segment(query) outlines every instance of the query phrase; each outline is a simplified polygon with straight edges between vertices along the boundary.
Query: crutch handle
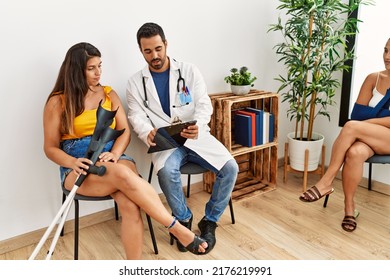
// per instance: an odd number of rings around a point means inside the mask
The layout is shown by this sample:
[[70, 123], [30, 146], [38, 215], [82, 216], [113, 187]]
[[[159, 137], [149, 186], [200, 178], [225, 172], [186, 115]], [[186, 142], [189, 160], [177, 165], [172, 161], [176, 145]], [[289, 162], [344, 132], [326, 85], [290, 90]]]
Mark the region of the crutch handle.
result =
[[99, 176], [103, 176], [104, 175], [106, 171], [106, 167], [104, 166], [102, 166], [90, 165], [88, 171], [88, 173], [95, 174]]
[[102, 176], [104, 175], [106, 171], [106, 167], [104, 166], [102, 166], [90, 165], [86, 175], [82, 174], [79, 176], [75, 183], [75, 185], [80, 186], [86, 178], [88, 174], [92, 173], [93, 174], [97, 174], [98, 176]]

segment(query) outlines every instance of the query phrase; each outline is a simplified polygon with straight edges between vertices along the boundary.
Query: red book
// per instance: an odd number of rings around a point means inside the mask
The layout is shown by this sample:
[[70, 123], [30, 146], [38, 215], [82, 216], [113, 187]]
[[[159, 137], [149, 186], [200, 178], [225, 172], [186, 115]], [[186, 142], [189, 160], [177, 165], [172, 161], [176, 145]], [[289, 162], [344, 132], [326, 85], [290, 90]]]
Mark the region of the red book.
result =
[[250, 116], [252, 121], [251, 123], [252, 125], [252, 146], [256, 146], [256, 113], [246, 111], [242, 110], [239, 110], [235, 112], [238, 114], [240, 114]]

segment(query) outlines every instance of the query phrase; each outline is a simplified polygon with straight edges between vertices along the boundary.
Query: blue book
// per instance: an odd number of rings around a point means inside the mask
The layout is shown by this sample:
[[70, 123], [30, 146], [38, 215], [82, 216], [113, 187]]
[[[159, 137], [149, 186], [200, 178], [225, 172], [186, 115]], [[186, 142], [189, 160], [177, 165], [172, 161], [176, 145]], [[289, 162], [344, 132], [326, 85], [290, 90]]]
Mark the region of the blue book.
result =
[[269, 115], [269, 142], [273, 142], [274, 140], [274, 116], [271, 112]]
[[236, 113], [234, 117], [234, 135], [235, 143], [243, 146], [252, 147], [252, 120], [250, 116]]
[[244, 110], [247, 111], [252, 112], [256, 114], [256, 145], [262, 145], [263, 143], [263, 110], [258, 109], [249, 107], [248, 107]]

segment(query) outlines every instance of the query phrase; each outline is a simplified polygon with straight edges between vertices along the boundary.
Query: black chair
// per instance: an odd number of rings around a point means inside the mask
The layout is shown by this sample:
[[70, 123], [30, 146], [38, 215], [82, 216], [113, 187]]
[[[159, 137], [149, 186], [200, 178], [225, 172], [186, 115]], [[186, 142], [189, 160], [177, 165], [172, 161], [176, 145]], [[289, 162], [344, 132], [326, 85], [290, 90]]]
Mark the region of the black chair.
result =
[[[187, 190], [186, 195], [188, 199], [190, 196], [191, 179], [191, 175], [203, 174], [204, 173], [208, 171], [209, 170], [195, 163], [189, 162], [182, 166], [180, 170], [181, 174], [183, 174], [188, 175], [187, 182]], [[229, 205], [232, 224], [235, 224], [235, 219], [232, 200], [230, 197]], [[151, 162], [149, 175], [148, 180], [150, 184], [152, 178], [154, 165]]]
[[369, 163], [369, 167], [368, 182], [368, 190], [371, 190], [372, 188], [372, 164], [377, 164], [375, 163], [384, 164], [389, 164], [390, 162], [390, 155], [378, 155], [376, 154], [366, 160], [367, 163]]
[[[78, 253], [79, 233], [79, 201], [101, 201], [114, 199], [110, 196], [98, 197], [85, 196], [76, 194], [74, 198], [75, 213], [74, 224], [75, 229], [74, 230], [74, 260], [78, 260]], [[158, 249], [150, 216], [146, 214], [147, 219], [151, 237], [154, 249], [155, 254], [158, 254]], [[63, 194], [62, 199], [63, 204], [66, 199], [67, 195], [71, 192], [62, 187]], [[115, 212], [115, 219], [119, 221], [119, 217], [118, 208], [116, 202], [114, 200]], [[61, 237], [64, 233], [64, 229], [61, 230]]]

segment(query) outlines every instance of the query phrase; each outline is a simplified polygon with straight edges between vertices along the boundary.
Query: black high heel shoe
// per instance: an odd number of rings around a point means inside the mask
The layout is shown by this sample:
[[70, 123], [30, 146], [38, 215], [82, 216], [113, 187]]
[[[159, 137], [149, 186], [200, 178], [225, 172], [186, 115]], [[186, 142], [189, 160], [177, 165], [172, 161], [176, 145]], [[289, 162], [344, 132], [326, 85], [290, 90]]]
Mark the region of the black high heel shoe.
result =
[[207, 241], [196, 235], [195, 235], [194, 238], [193, 242], [192, 242], [184, 248], [190, 252], [196, 255], [201, 255], [206, 254], [207, 250], [207, 248], [205, 248], [205, 252], [199, 252], [199, 245]]
[[[199, 245], [200, 245], [205, 242], [207, 243], [207, 241], [197, 235], [194, 236], [193, 242], [192, 242], [186, 246], [182, 245], [179, 241], [178, 238], [171, 233], [169, 233], [171, 238], [170, 244], [173, 245], [173, 240], [176, 240], [178, 249], [183, 252], [189, 251], [190, 252], [196, 255], [201, 255], [206, 253], [207, 248], [205, 248], [205, 252], [199, 252]], [[188, 222], [179, 222], [186, 227], [190, 229], [191, 229], [192, 221], [192, 216]], [[169, 229], [173, 227], [176, 223], [178, 221], [176, 217], [174, 217], [174, 219], [170, 226], [166, 228]], [[185, 225], [182, 223], [185, 223], [189, 225]]]
[[[170, 245], [173, 245], [175, 239], [177, 242], [177, 246], [178, 250], [182, 252], [186, 252], [187, 250], [187, 248], [178, 241], [174, 235], [170, 233]], [[190, 230], [192, 229], [192, 225], [193, 217], [192, 215], [188, 222], [179, 221], [180, 225], [181, 224]]]

